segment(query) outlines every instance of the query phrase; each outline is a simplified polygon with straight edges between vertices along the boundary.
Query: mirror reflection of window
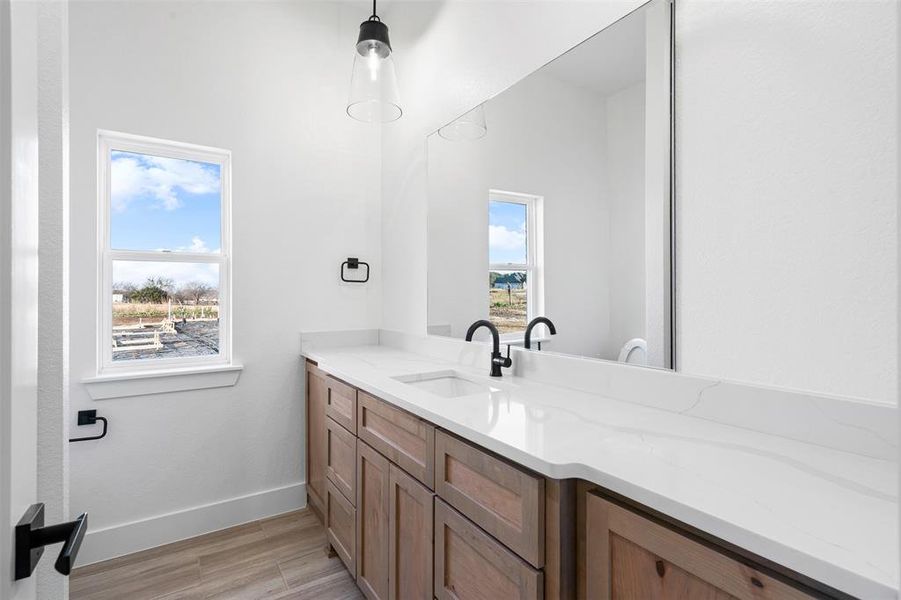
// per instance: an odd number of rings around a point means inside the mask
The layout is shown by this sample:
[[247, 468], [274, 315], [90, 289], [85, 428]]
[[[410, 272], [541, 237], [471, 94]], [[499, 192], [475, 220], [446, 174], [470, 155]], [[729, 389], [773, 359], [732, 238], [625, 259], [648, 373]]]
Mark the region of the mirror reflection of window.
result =
[[539, 314], [541, 283], [539, 265], [540, 248], [537, 234], [541, 227], [539, 215], [540, 197], [528, 194], [494, 191], [489, 193], [488, 210], [489, 270], [488, 284], [489, 320], [496, 325], [501, 334], [521, 334], [525, 329], [528, 321]]

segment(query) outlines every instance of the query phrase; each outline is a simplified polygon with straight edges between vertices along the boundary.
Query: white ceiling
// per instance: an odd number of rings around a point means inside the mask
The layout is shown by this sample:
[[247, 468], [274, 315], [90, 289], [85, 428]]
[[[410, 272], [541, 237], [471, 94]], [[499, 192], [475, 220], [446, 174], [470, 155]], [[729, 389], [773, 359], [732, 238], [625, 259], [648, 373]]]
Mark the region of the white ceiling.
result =
[[626, 16], [546, 66], [541, 72], [573, 85], [587, 89], [602, 95], [607, 95], [644, 80], [645, 76], [645, 11], [640, 9]]

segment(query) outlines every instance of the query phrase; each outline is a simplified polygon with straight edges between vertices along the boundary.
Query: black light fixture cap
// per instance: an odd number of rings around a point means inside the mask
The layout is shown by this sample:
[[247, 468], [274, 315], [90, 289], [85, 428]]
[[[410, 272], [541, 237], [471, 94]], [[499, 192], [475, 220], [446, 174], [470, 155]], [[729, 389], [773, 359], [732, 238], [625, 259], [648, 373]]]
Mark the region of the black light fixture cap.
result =
[[390, 44], [388, 28], [376, 15], [361, 23], [356, 48], [359, 54], [365, 56], [371, 47], [375, 47], [380, 58], [385, 58], [391, 53], [392, 49]]

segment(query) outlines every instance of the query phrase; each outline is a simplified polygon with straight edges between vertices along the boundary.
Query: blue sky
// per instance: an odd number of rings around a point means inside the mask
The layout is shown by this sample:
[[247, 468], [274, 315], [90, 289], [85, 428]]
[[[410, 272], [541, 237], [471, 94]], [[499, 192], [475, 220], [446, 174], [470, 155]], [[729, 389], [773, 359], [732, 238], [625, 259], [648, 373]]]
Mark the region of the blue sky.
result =
[[492, 200], [489, 204], [489, 263], [525, 263], [527, 259], [527, 242], [526, 227], [527, 209], [525, 205], [516, 203], [496, 201]]
[[126, 152], [113, 151], [111, 157], [111, 244], [113, 249], [130, 250], [166, 250], [215, 251], [220, 248], [221, 191], [220, 165], [185, 160], [164, 158]]
[[[219, 252], [221, 242], [221, 165], [118, 151], [111, 152], [111, 195], [110, 228], [112, 249], [150, 251], [164, 250], [205, 253]], [[128, 261], [116, 261], [113, 266], [113, 282], [143, 283], [148, 277], [164, 276], [175, 280], [176, 284], [197, 281], [219, 286], [218, 265], [198, 263], [163, 263]]]

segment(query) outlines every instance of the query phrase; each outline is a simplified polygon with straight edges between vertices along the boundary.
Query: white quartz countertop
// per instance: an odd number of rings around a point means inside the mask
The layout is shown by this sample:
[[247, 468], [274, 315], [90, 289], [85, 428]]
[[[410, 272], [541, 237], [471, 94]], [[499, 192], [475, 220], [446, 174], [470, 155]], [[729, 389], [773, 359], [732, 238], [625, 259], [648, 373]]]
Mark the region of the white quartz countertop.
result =
[[[375, 345], [305, 350], [304, 354], [330, 374], [552, 479], [577, 478], [587, 480], [852, 596], [868, 599], [897, 597], [899, 563], [898, 548], [897, 464], [681, 414], [504, 374], [503, 378], [490, 378], [485, 371], [384, 346]], [[394, 377], [453, 369], [472, 381], [490, 384], [495, 390], [454, 398], [441, 397], [398, 381]]]

